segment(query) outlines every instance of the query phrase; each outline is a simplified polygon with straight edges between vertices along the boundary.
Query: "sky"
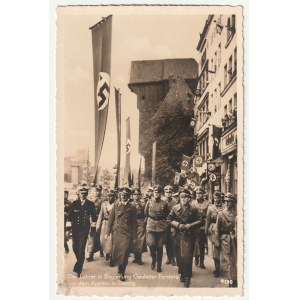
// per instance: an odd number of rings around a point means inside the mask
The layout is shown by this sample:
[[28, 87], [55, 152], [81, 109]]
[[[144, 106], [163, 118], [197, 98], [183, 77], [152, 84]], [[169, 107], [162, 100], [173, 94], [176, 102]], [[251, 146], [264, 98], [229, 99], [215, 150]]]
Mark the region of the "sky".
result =
[[101, 168], [111, 169], [116, 164], [117, 156], [117, 142], [114, 97], [114, 87], [120, 88], [122, 116], [121, 167], [125, 165], [125, 120], [130, 116], [131, 128], [131, 169], [138, 168], [139, 163], [138, 144], [138, 115], [136, 95], [129, 90], [128, 85], [130, 77], [130, 62], [137, 60], [146, 60], [176, 58], [194, 58], [199, 62], [199, 54], [196, 49], [199, 39], [199, 34], [202, 30], [209, 12], [201, 7], [97, 7], [64, 7], [58, 8], [57, 25], [57, 68], [58, 76], [57, 87], [60, 92], [57, 101], [62, 105], [64, 157], [74, 156], [77, 149], [89, 149], [90, 159], [94, 165], [94, 88], [91, 32], [89, 28], [100, 21], [102, 17], [113, 14], [112, 25], [111, 84], [111, 88], [107, 127], [100, 162]]

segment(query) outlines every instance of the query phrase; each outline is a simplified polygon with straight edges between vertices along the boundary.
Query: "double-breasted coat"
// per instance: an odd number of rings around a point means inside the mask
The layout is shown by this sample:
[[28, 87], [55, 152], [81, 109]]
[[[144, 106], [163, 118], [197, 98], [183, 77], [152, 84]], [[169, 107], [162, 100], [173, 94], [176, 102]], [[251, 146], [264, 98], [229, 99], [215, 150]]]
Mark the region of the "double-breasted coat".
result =
[[136, 212], [136, 208], [133, 204], [128, 201], [125, 205], [120, 201], [114, 204], [109, 215], [106, 233], [109, 236], [112, 232], [112, 258], [115, 263], [121, 265], [128, 265], [128, 256], [130, 249], [130, 245], [131, 241], [136, 240], [137, 230]]
[[138, 253], [147, 252], [146, 237], [146, 217], [144, 211], [145, 207], [145, 203], [144, 203], [140, 201], [133, 201], [132, 203], [134, 204], [136, 208], [137, 226], [137, 235], [135, 245], [135, 251], [140, 252]]
[[75, 200], [72, 204], [69, 211], [67, 226], [72, 225], [72, 232], [73, 250], [76, 257], [77, 261], [74, 267], [75, 272], [81, 273], [84, 260], [85, 256], [85, 249], [88, 236], [91, 227], [95, 227], [97, 218], [94, 203], [86, 199], [82, 205], [80, 200]]
[[[192, 266], [193, 258], [195, 243], [195, 226], [200, 226], [204, 224], [204, 220], [201, 214], [199, 214], [197, 210], [189, 205], [185, 206], [178, 204], [173, 207], [167, 219], [171, 226], [176, 230], [174, 246], [174, 252], [176, 259], [179, 273], [183, 274], [187, 277], [191, 277], [192, 273]], [[181, 224], [189, 224], [191, 228], [180, 231], [179, 226]]]
[[217, 237], [218, 237], [221, 250], [220, 257], [221, 268], [226, 274], [228, 279], [233, 280], [237, 280], [237, 250], [236, 227], [236, 215], [237, 215], [235, 210], [230, 210], [226, 208], [218, 214], [216, 226], [217, 228]]

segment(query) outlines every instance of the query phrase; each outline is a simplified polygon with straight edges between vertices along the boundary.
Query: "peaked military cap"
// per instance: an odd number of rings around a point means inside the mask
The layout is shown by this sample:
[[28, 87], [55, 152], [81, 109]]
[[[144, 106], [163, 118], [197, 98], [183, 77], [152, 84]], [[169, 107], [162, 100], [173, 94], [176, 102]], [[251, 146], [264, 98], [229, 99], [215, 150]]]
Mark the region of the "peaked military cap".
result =
[[141, 192], [139, 188], [135, 188], [132, 190], [132, 194], [135, 195], [141, 195]]
[[173, 187], [170, 185], [168, 185], [164, 187], [164, 191], [167, 192], [173, 192]]
[[183, 196], [186, 195], [190, 197], [191, 197], [191, 192], [187, 189], [186, 188], [182, 189], [179, 193], [180, 197], [182, 194]]
[[205, 194], [206, 192], [203, 188], [199, 186], [200, 187], [197, 187], [195, 191], [197, 192], [195, 193]]
[[121, 187], [119, 191], [121, 193], [125, 192], [126, 193], [130, 195], [131, 193], [131, 189], [127, 187]]
[[115, 196], [116, 197], [117, 196], [115, 191], [114, 190], [110, 190], [107, 195], [110, 196]]
[[237, 201], [233, 194], [231, 193], [226, 193], [225, 196], [224, 200], [226, 201], [230, 201], [237, 202]]
[[221, 193], [219, 191], [215, 191], [213, 195], [215, 197], [221, 198]]
[[161, 186], [159, 185], [155, 185], [153, 189], [155, 191], [157, 191], [161, 193], [162, 191], [163, 193], [163, 190]]

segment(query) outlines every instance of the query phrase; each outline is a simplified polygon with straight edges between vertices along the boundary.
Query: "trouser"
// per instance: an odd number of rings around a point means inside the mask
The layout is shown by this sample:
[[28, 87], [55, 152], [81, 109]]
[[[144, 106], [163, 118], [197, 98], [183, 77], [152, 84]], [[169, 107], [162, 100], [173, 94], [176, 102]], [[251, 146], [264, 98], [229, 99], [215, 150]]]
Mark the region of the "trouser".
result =
[[84, 231], [80, 231], [78, 232], [73, 232], [72, 240], [73, 242], [73, 250], [77, 260], [74, 266], [74, 267], [73, 271], [79, 273], [79, 275], [82, 271], [82, 269], [85, 257], [85, 249], [87, 241], [88, 235], [88, 233]]
[[168, 259], [170, 262], [174, 260], [173, 242], [173, 241], [171, 233], [171, 228], [169, 228], [166, 235], [166, 239], [165, 244], [166, 248], [166, 252]]
[[166, 240], [166, 231], [158, 232], [147, 231], [147, 243], [149, 247], [151, 256], [152, 258], [152, 263], [156, 264], [155, 263], [157, 262], [157, 266], [161, 267], [163, 254], [163, 246]]
[[120, 264], [118, 267], [118, 273], [123, 275], [124, 276], [126, 268], [127, 265], [125, 264]]
[[201, 265], [204, 264], [205, 253], [205, 249], [206, 239], [205, 231], [204, 229], [200, 229], [199, 238], [199, 243], [200, 259], [200, 263]]
[[66, 251], [69, 251], [69, 247], [68, 246], [67, 241], [64, 241], [64, 247]]

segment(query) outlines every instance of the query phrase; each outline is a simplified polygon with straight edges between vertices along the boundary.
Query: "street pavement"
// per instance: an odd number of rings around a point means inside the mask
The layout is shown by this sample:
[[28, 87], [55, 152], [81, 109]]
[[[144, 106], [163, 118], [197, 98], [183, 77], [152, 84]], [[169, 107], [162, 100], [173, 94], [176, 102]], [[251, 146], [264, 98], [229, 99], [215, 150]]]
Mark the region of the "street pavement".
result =
[[[98, 251], [94, 256], [94, 261], [90, 262], [85, 261], [80, 279], [76, 275], [72, 270], [75, 262], [75, 256], [72, 250], [72, 239], [68, 242], [70, 250], [68, 254], [65, 254], [65, 267], [67, 284], [71, 286], [92, 287], [107, 287], [111, 286], [136, 287], [182, 287], [183, 285], [179, 280], [179, 276], [177, 272], [177, 266], [174, 266], [165, 264], [166, 258], [165, 247], [163, 257], [162, 274], [150, 269], [151, 259], [149, 252], [143, 253], [142, 259], [144, 263], [143, 265], [138, 265], [132, 262], [134, 258], [132, 253], [130, 256], [125, 274], [126, 279], [125, 282], [121, 282], [117, 276], [117, 266], [113, 267], [109, 267], [109, 262], [105, 261], [105, 257], [101, 257]], [[201, 269], [193, 264], [193, 276], [191, 280], [191, 287], [209, 288], [216, 287], [214, 288], [227, 287], [227, 285], [222, 277], [216, 279], [213, 275], [214, 265], [213, 260], [207, 254], [205, 257], [205, 263], [206, 269]], [[88, 257], [88, 253], [86, 253], [86, 257]]]

